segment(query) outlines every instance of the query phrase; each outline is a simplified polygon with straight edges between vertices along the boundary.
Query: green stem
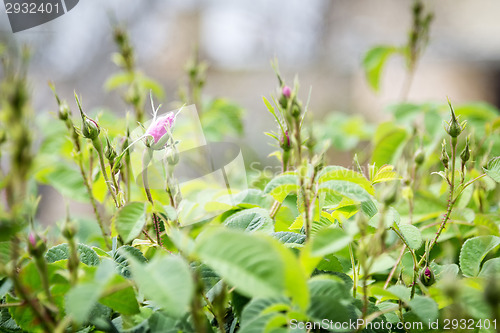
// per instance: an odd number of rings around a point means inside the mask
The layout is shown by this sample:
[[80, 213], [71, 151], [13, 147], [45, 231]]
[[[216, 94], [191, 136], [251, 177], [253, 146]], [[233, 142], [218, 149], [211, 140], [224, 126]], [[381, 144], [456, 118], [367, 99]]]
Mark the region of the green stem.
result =
[[111, 183], [107, 173], [102, 146], [100, 139], [97, 137], [96, 139], [92, 140], [92, 143], [98, 154], [101, 171], [105, 180], [108, 190], [110, 193], [114, 201], [116, 207], [120, 209], [121, 206], [118, 201], [116, 195], [116, 189], [113, 189], [112, 183]]
[[53, 300], [52, 295], [50, 291], [50, 286], [48, 276], [47, 266], [44, 257], [38, 258], [39, 257], [35, 258], [35, 263], [40, 276], [40, 277], [44, 291], [48, 299], [53, 304]]
[[278, 201], [275, 201], [273, 204], [272, 208], [271, 206], [270, 215], [271, 219], [274, 219], [275, 217], [282, 205], [283, 204]]
[[457, 139], [452, 137], [451, 142], [452, 149], [451, 166], [451, 181], [449, 187], [450, 188], [449, 192], [448, 205], [446, 213], [440, 226], [435, 236], [431, 242], [427, 251], [426, 256], [422, 257], [418, 264], [419, 268], [425, 260], [425, 257], [428, 257], [432, 249], [437, 242], [437, 241], [445, 227], [447, 222], [451, 215], [452, 209], [455, 203], [458, 196], [454, 198], [455, 180], [455, 167], [456, 151]]
[[89, 196], [92, 207], [97, 221], [103, 237], [107, 248], [111, 250], [111, 246], [109, 242], [107, 233], [105, 229], [103, 221], [98, 210], [97, 203], [92, 191], [92, 188], [88, 179], [85, 172], [80, 152], [76, 152], [79, 156], [77, 158], [80, 171], [83, 181], [85, 187]]
[[352, 268], [353, 272], [353, 298], [356, 298], [357, 288], [357, 277], [355, 261], [353, 252], [352, 245], [350, 242], [348, 246], [351, 263]]
[[[149, 149], [144, 150], [143, 159], [143, 170], [142, 175], [143, 185], [148, 201], [152, 204], [150, 205], [154, 206], [154, 202], [149, 188], [148, 176], [148, 172], [147, 170], [151, 156], [147, 156], [146, 154], [152, 154], [152, 151], [149, 151]], [[159, 220], [155, 213], [153, 213], [152, 216], [154, 226], [157, 238], [157, 241], [158, 245], [162, 246], [162, 242], [160, 233], [160, 229]], [[146, 157], [148, 158], [146, 162]]]

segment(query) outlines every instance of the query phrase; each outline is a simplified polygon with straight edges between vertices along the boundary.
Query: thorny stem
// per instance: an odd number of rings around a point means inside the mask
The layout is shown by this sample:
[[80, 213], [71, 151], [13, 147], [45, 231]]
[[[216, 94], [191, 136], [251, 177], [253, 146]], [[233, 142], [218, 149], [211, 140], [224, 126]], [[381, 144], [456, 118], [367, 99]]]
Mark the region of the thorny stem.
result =
[[411, 298], [413, 298], [415, 293], [415, 289], [417, 281], [418, 275], [418, 269], [420, 265], [419, 264], [416, 257], [415, 251], [408, 246], [405, 239], [398, 229], [393, 227], [392, 229], [403, 242], [404, 242], [405, 246], [403, 249], [407, 247], [409, 251], [412, 256], [414, 266], [413, 269], [414, 269], [413, 276], [413, 281], [411, 291]]
[[[427, 254], [430, 253], [433, 247], [436, 243], [438, 239], [445, 227], [447, 222], [451, 215], [452, 209], [456, 201], [457, 197], [454, 198], [455, 180], [455, 164], [457, 140], [456, 138], [452, 138], [451, 140], [452, 154], [450, 162], [451, 162], [451, 180], [449, 186], [449, 192], [448, 205], [447, 210], [444, 216], [441, 224], [435, 236], [431, 242], [427, 251]], [[424, 261], [426, 256], [423, 256], [418, 265], [419, 267]]]
[[[147, 170], [149, 163], [149, 157], [147, 163], [146, 162], [145, 157], [146, 159], [146, 154], [148, 154], [153, 153], [148, 150], [144, 150], [143, 161], [143, 170], [142, 175], [143, 185], [148, 201], [152, 204], [150, 205], [154, 205], [154, 202], [150, 191], [148, 179], [148, 174]], [[159, 220], [156, 214], [154, 213], [153, 212], [152, 217], [154, 226], [157, 238], [157, 241], [158, 245], [162, 246], [162, 242], [160, 233], [160, 229]]]
[[398, 266], [401, 261], [406, 249], [406, 244], [404, 244], [402, 248], [399, 256], [389, 274], [384, 285], [383, 289], [387, 289], [388, 286]]
[[105, 180], [105, 182], [117, 208], [121, 208], [121, 204], [118, 201], [116, 196], [116, 192], [114, 192], [118, 189], [113, 188], [112, 183], [111, 183], [107, 173], [106, 166], [104, 160], [104, 155], [102, 150], [102, 146], [101, 142], [99, 138], [97, 138], [91, 141], [98, 154], [101, 171]]

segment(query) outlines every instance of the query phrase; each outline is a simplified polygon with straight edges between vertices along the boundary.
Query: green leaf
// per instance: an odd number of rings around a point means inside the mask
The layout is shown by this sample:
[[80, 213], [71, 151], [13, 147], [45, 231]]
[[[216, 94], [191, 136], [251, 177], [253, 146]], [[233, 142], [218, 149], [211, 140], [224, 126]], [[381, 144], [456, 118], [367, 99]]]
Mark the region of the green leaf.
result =
[[373, 177], [372, 182], [374, 184], [396, 180], [401, 179], [394, 170], [394, 167], [391, 165], [383, 165], [383, 166], [379, 168]]
[[101, 289], [96, 287], [95, 283], [83, 283], [76, 286], [67, 293], [66, 300], [66, 313], [72, 317], [76, 322], [81, 324], [87, 320], [93, 308], [99, 297]]
[[196, 241], [195, 251], [198, 256], [229, 284], [236, 287], [239, 292], [246, 296], [253, 297], [268, 297], [279, 296], [284, 294], [292, 297], [302, 307], [307, 306], [308, 299], [305, 274], [301, 269], [296, 257], [279, 243], [275, 240], [260, 234], [248, 234], [229, 230], [219, 229], [201, 235]]
[[342, 167], [338, 166], [326, 166], [321, 172], [318, 176], [318, 181], [320, 184], [327, 181], [334, 180], [341, 180], [346, 181], [360, 185], [364, 189], [370, 194], [374, 195], [375, 191], [370, 181], [365, 178], [361, 173]]
[[374, 143], [374, 147], [371, 160], [371, 164], [376, 164], [377, 166], [381, 166], [385, 164], [392, 164], [397, 157], [402, 146], [404, 145], [407, 134], [406, 130], [395, 125], [391, 122], [387, 122], [379, 125], [376, 131]]
[[141, 232], [143, 228], [146, 221], [146, 213], [145, 204], [141, 202], [131, 202], [126, 205], [120, 209], [117, 213], [115, 217], [115, 225], [118, 232], [123, 239], [124, 243], [129, 243], [138, 236]]
[[417, 294], [409, 303], [410, 308], [411, 308], [413, 313], [424, 323], [434, 322], [438, 317], [438, 306], [434, 300], [430, 298], [421, 296]]
[[273, 318], [281, 313], [287, 312], [291, 307], [289, 299], [282, 297], [275, 297], [273, 298], [254, 298], [244, 307], [241, 317], [241, 329], [237, 332], [256, 333], [264, 332]]
[[370, 200], [370, 195], [364, 188], [357, 184], [349, 181], [339, 180], [330, 180], [323, 183], [319, 185], [319, 190], [328, 192], [331, 191], [335, 194], [339, 194], [354, 200], [361, 201], [365, 201]]
[[338, 228], [324, 228], [317, 232], [312, 240], [311, 247], [311, 255], [317, 257], [322, 257], [329, 254], [339, 251], [343, 249], [350, 243], [352, 239], [350, 235], [343, 230], [337, 227]]
[[187, 312], [193, 295], [194, 285], [189, 267], [181, 257], [170, 255], [171, 256], [156, 257], [147, 264], [142, 264], [134, 260], [131, 261], [132, 275], [142, 293], [157, 305], [162, 308], [169, 314], [176, 317], [180, 317]]
[[144, 263], [148, 260], [145, 258], [140, 250], [131, 246], [125, 245], [120, 247], [112, 253], [112, 257], [116, 265], [116, 267], [120, 275], [129, 279], [131, 275], [130, 269], [129, 258], [133, 258], [136, 262]]
[[105, 89], [109, 91], [118, 88], [118, 87], [132, 83], [134, 76], [132, 73], [126, 72], [118, 72], [107, 79], [104, 85]]
[[349, 288], [347, 288], [343, 281], [336, 277], [331, 276], [321, 275], [322, 276], [313, 277], [308, 283], [311, 297], [309, 309], [307, 311], [308, 315], [318, 321], [326, 319], [336, 322], [347, 322], [352, 319], [355, 315], [354, 299], [351, 296]]
[[244, 127], [243, 122], [244, 110], [238, 105], [226, 99], [218, 98], [211, 101], [204, 109], [200, 119], [205, 134], [208, 141], [221, 141], [226, 135], [241, 136], [244, 132]]
[[289, 194], [298, 192], [299, 187], [299, 183], [297, 175], [293, 173], [285, 173], [272, 179], [266, 186], [263, 193], [270, 194], [276, 201], [282, 202]]
[[500, 183], [500, 156], [492, 159], [488, 162], [487, 166], [484, 170], [488, 176], [497, 182]]
[[[24, 306], [9, 307], [8, 311], [10, 315], [14, 320], [14, 324], [16, 324], [20, 326], [24, 332], [33, 332], [35, 333], [44, 332], [40, 323], [36, 316], [31, 307], [26, 305]], [[5, 300], [8, 303], [12, 303], [19, 302], [19, 299], [14, 298], [8, 293]]]
[[499, 277], [500, 275], [500, 258], [492, 258], [494, 259], [487, 260], [484, 264], [478, 276], [481, 277]]
[[37, 179], [41, 182], [53, 186], [56, 190], [60, 192], [62, 196], [71, 198], [74, 200], [82, 202], [87, 202], [89, 198], [88, 193], [84, 185], [80, 172], [64, 164], [60, 164], [48, 173], [47, 170], [43, 170], [36, 175]]
[[366, 54], [363, 60], [363, 67], [365, 71], [366, 77], [369, 84], [372, 89], [377, 92], [379, 91], [380, 82], [380, 78], [382, 70], [387, 60], [391, 55], [395, 53], [397, 49], [391, 46], [378, 46], [369, 50]]
[[488, 235], [489, 236], [481, 236], [472, 238], [467, 240], [463, 245], [461, 250], [459, 259], [460, 263], [460, 267], [464, 275], [468, 277], [474, 277], [478, 274], [481, 262], [489, 252], [497, 247], [500, 243], [500, 237]]
[[266, 232], [270, 232], [274, 231], [274, 224], [272, 219], [271, 219], [267, 210], [260, 208], [252, 208], [243, 210], [232, 215], [227, 218], [224, 223], [228, 228], [235, 229], [244, 230], [248, 232], [261, 231]]
[[[102, 304], [109, 307], [115, 311], [120, 313], [124, 315], [133, 315], [139, 313], [139, 308], [134, 290], [131, 285], [127, 287], [119, 290], [118, 290], [100, 298], [99, 301]], [[114, 286], [126, 283], [127, 280], [123, 277], [118, 275], [114, 275], [114, 277], [110, 280], [108, 284], [108, 288], [112, 288]], [[106, 292], [106, 289], [103, 290]]]
[[305, 235], [293, 232], [276, 232], [272, 234], [273, 237], [282, 243], [291, 247], [293, 247], [296, 245], [300, 245], [304, 244], [305, 240]]
[[410, 301], [410, 297], [411, 293], [410, 289], [401, 285], [393, 285], [386, 290], [399, 299], [407, 303]]
[[400, 225], [399, 226], [395, 224], [394, 225], [393, 227], [399, 229], [399, 230], [403, 237], [406, 244], [410, 249], [417, 250], [420, 248], [423, 242], [422, 237], [420, 230], [416, 227], [412, 225], [408, 224]]
[[[85, 264], [89, 266], [98, 266], [100, 261], [99, 257], [95, 251], [91, 248], [84, 244], [77, 244], [77, 251], [79, 255], [80, 262]], [[66, 243], [55, 246], [49, 249], [45, 255], [45, 257], [48, 263], [52, 263], [60, 260], [69, 259], [69, 247], [67, 243]]]

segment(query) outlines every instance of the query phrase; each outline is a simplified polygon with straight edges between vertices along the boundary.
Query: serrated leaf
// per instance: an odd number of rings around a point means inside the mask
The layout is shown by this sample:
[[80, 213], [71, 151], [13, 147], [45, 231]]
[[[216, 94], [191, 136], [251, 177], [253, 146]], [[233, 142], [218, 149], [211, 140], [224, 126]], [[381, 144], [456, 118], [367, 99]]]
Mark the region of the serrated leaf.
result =
[[492, 258], [494, 259], [487, 260], [484, 264], [478, 276], [481, 277], [496, 277], [496, 278], [500, 277], [500, 258]]
[[489, 252], [497, 247], [500, 243], [500, 237], [488, 235], [489, 236], [481, 236], [472, 238], [467, 240], [463, 245], [461, 250], [459, 259], [460, 263], [460, 267], [464, 275], [468, 277], [475, 277], [479, 272], [480, 265], [482, 261]]
[[43, 183], [51, 185], [65, 197], [69, 197], [77, 201], [84, 202], [88, 202], [88, 193], [84, 185], [82, 177], [79, 171], [64, 164], [60, 164], [48, 173], [47, 170], [43, 170], [36, 175], [37, 179]]
[[127, 204], [118, 211], [115, 216], [114, 221], [116, 229], [122, 238], [125, 243], [129, 243], [138, 236], [141, 232], [143, 228], [146, 221], [146, 213], [145, 204], [142, 202], [132, 202]]
[[272, 219], [271, 219], [267, 210], [260, 208], [252, 208], [243, 210], [232, 215], [227, 218], [224, 223], [228, 228], [235, 229], [243, 230], [248, 232], [261, 231], [266, 232], [270, 232], [274, 231], [274, 224]]
[[300, 245], [304, 244], [305, 240], [305, 235], [293, 232], [276, 232], [272, 234], [272, 236], [282, 243], [291, 246], [296, 245]]
[[183, 259], [177, 256], [171, 255], [169, 256], [157, 257], [147, 264], [142, 264], [133, 260], [131, 261], [132, 273], [134, 280], [137, 284], [144, 295], [171, 316], [179, 317], [188, 311], [194, 290], [194, 284], [189, 267]]
[[401, 300], [407, 303], [410, 301], [410, 297], [411, 293], [410, 289], [401, 285], [393, 285], [395, 286], [391, 286], [386, 290], [396, 297]]
[[347, 288], [343, 281], [336, 277], [319, 276], [311, 279], [308, 283], [310, 289], [311, 299], [310, 306], [307, 311], [308, 315], [318, 321], [325, 319], [331, 320], [335, 322], [349, 322], [355, 315], [354, 300], [351, 295], [349, 288]]
[[275, 240], [260, 234], [250, 234], [229, 230], [221, 229], [205, 233], [197, 239], [195, 251], [198, 256], [229, 284], [236, 287], [239, 292], [250, 297], [267, 297], [287, 295], [303, 308], [307, 306], [308, 298], [305, 273], [301, 269], [295, 256]]
[[[79, 255], [80, 262], [85, 264], [89, 266], [95, 266], [99, 265], [100, 259], [96, 252], [91, 248], [84, 244], [77, 244], [77, 251]], [[45, 257], [48, 263], [52, 263], [60, 260], [69, 259], [69, 247], [67, 243], [65, 243], [53, 247], [49, 249], [45, 255]]]
[[421, 246], [423, 242], [422, 237], [420, 230], [416, 227], [412, 225], [406, 224], [402, 225], [394, 225], [394, 228], [400, 229], [399, 230], [403, 237], [407, 246], [411, 249], [416, 250], [418, 250]]
[[387, 122], [379, 125], [375, 134], [374, 147], [371, 160], [371, 164], [379, 165], [392, 164], [399, 154], [407, 136], [406, 129], [398, 127], [391, 122]]
[[76, 286], [70, 290], [66, 296], [66, 310], [67, 314], [71, 316], [73, 320], [80, 324], [87, 321], [92, 310], [99, 297], [101, 290], [93, 283], [83, 283]]
[[130, 266], [129, 259], [131, 258], [140, 263], [144, 263], [148, 260], [145, 258], [140, 250], [131, 246], [125, 245], [120, 247], [112, 253], [112, 258], [116, 265], [116, 270], [117, 268], [118, 273], [126, 278], [130, 278], [131, 274], [129, 266]]
[[348, 181], [359, 185], [366, 190], [369, 194], [374, 195], [375, 191], [370, 181], [365, 178], [361, 173], [348, 169], [338, 166], [326, 166], [321, 172], [318, 176], [318, 181], [320, 184], [331, 180], [339, 180]]
[[346, 247], [351, 241], [352, 237], [343, 230], [339, 228], [324, 228], [317, 232], [312, 240], [311, 245], [311, 255], [317, 257], [322, 257], [329, 254], [339, 251]]
[[354, 200], [361, 201], [365, 201], [370, 200], [370, 195], [364, 188], [357, 184], [348, 181], [338, 180], [331, 180], [323, 183], [319, 186], [319, 191], [331, 191], [335, 194], [339, 194]]
[[366, 77], [369, 84], [372, 89], [377, 92], [379, 91], [380, 83], [380, 79], [382, 70], [388, 58], [398, 50], [394, 47], [390, 46], [378, 46], [369, 50], [366, 54], [363, 60], [363, 67], [365, 71]]
[[272, 179], [266, 186], [263, 193], [270, 194], [276, 201], [282, 202], [289, 194], [298, 192], [299, 187], [299, 183], [298, 178], [296, 174], [289, 173], [287, 174], [283, 174], [276, 177]]
[[383, 165], [382, 167], [378, 169], [374, 176], [371, 183], [375, 184], [389, 181], [401, 179], [401, 177], [394, 171], [394, 167], [391, 165]]
[[[120, 313], [124, 315], [133, 315], [139, 313], [139, 308], [134, 290], [131, 284], [130, 286], [116, 291], [111, 293], [110, 294], [100, 298], [99, 301], [102, 304], [109, 307], [115, 311]], [[113, 286], [122, 284], [126, 281], [124, 277], [116, 275], [109, 281], [108, 286], [109, 288], [113, 288]], [[106, 292], [106, 289], [103, 290]]]
[[494, 158], [488, 162], [487, 167], [483, 169], [487, 175], [498, 183], [500, 183], [500, 156]]
[[419, 296], [421, 295], [417, 295], [408, 303], [412, 311], [421, 321], [425, 323], [434, 322], [438, 317], [438, 306], [436, 302], [432, 299], [427, 297]]

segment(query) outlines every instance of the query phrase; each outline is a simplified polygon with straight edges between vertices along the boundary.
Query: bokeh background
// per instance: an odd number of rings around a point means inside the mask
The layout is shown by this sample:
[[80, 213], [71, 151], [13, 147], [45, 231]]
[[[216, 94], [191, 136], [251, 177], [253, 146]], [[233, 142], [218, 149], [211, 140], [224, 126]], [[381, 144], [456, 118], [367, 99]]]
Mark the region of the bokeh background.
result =
[[[177, 99], [177, 87], [186, 81], [184, 66], [197, 46], [201, 58], [209, 63], [204, 95], [227, 97], [245, 108], [245, 134], [241, 141], [252, 147], [250, 158], [260, 159], [264, 165], [276, 163], [266, 156], [274, 149], [268, 145], [272, 141], [262, 133], [273, 129], [275, 125], [261, 98], [275, 92], [277, 82], [269, 61], [277, 57], [283, 77], [290, 83], [297, 74], [302, 88], [301, 97], [305, 101], [311, 88], [310, 111], [317, 120], [334, 111], [350, 114], [360, 114], [368, 120], [378, 122], [391, 116], [383, 110], [390, 104], [398, 102], [405, 73], [404, 60], [395, 58], [389, 61], [383, 73], [380, 92], [376, 94], [368, 87], [361, 65], [364, 54], [371, 47], [384, 44], [405, 45], [411, 24], [411, 7], [413, 2], [409, 0], [357, 0], [353, 1], [307, 0], [242, 0], [238, 1], [220, 0], [147, 0], [82, 0], [73, 10], [55, 20], [34, 28], [13, 34], [4, 10], [0, 10], [0, 40], [11, 45], [30, 44], [33, 55], [30, 67], [30, 84], [34, 97], [32, 103], [36, 114], [56, 110], [55, 100], [47, 84], [49, 80], [55, 83], [61, 96], [70, 101], [74, 90], [84, 97], [86, 108], [106, 108], [121, 116], [129, 111], [119, 92], [106, 92], [103, 86], [107, 78], [118, 70], [111, 60], [111, 56], [116, 50], [112, 35], [113, 23], [124, 23], [129, 32], [137, 55], [137, 65], [144, 73], [160, 82], [165, 89], [164, 108]], [[442, 0], [425, 2], [427, 8], [434, 12], [435, 18], [431, 26], [429, 45], [418, 65], [408, 100], [445, 102], [447, 95], [456, 103], [482, 100], [500, 107], [500, 1], [494, 0], [458, 1]], [[57, 194], [53, 193], [52, 201], [57, 201]]]

